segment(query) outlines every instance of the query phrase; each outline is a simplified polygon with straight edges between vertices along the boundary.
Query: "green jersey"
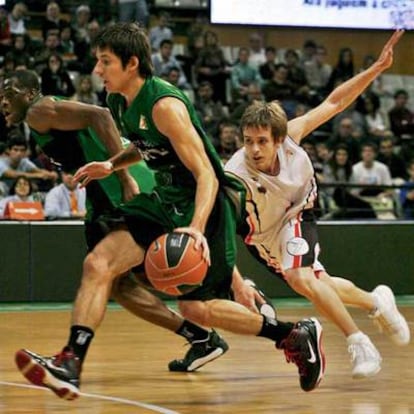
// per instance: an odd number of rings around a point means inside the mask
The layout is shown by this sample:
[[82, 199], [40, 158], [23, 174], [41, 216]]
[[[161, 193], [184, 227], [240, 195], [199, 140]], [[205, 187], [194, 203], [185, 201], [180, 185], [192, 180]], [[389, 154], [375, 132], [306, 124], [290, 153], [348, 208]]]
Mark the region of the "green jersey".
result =
[[182, 101], [187, 109], [192, 123], [196, 129], [202, 140], [207, 154], [221, 184], [230, 185], [229, 178], [224, 175], [221, 161], [207, 135], [204, 131], [195, 110], [187, 97], [182, 91], [165, 81], [157, 77], [148, 77], [139, 93], [129, 107], [126, 107], [125, 98], [119, 94], [109, 94], [107, 103], [122, 134], [133, 142], [150, 168], [156, 171], [156, 180], [158, 185], [168, 185], [172, 184], [186, 186], [191, 185], [195, 187], [196, 183], [191, 173], [183, 164], [177, 155], [168, 138], [157, 129], [152, 117], [152, 108], [157, 101], [165, 97], [174, 97]]
[[[110, 156], [105, 146], [91, 127], [87, 129], [72, 131], [65, 131], [53, 129], [47, 133], [41, 134], [34, 130], [30, 130], [37, 144], [41, 147], [45, 154], [51, 158], [53, 162], [61, 164], [63, 169], [67, 171], [75, 171], [86, 163], [93, 161], [106, 161]], [[111, 210], [122, 202], [122, 187], [115, 173], [110, 176], [102, 180], [90, 182], [87, 186], [87, 220]], [[149, 192], [152, 190], [154, 183], [153, 173], [146, 167], [145, 163], [138, 163], [130, 168], [130, 172], [137, 182], [142, 192]], [[123, 138], [123, 146], [129, 146], [129, 141]]]
[[194, 212], [197, 183], [191, 173], [180, 160], [168, 138], [158, 130], [152, 117], [152, 109], [157, 101], [166, 97], [174, 97], [183, 102], [187, 109], [191, 120], [200, 137], [220, 184], [220, 188], [206, 227], [205, 234], [210, 247], [211, 265], [201, 287], [179, 298], [190, 300], [198, 299], [205, 300], [220, 297], [228, 297], [236, 253], [235, 228], [237, 213], [235, 205], [231, 203], [228, 194], [244, 194], [241, 185], [225, 176], [221, 161], [208, 137], [203, 130], [200, 121], [187, 97], [177, 88], [157, 77], [149, 77], [145, 81], [140, 91], [131, 104], [127, 108], [125, 98], [119, 94], [109, 94], [108, 105], [121, 132], [135, 145], [150, 168], [155, 171], [156, 185], [152, 194], [140, 194], [128, 203], [121, 204], [120, 209], [130, 232], [136, 242], [145, 249], [159, 235], [190, 224]]

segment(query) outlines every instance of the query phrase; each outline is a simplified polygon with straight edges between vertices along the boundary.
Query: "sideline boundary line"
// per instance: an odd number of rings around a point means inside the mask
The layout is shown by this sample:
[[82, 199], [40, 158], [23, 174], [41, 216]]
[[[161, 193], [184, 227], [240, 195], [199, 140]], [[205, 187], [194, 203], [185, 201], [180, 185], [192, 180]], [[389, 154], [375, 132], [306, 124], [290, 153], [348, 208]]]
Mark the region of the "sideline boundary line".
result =
[[[83, 397], [109, 401], [142, 408], [145, 408], [157, 413], [164, 414], [179, 414], [178, 412], [174, 411], [158, 406], [150, 404], [132, 400], [121, 398], [108, 396], [97, 394], [86, 393], [80, 392], [79, 396]], [[0, 385], [7, 386], [23, 388], [35, 389], [44, 391], [51, 392], [48, 388], [28, 384], [24, 384], [16, 383], [12, 382], [0, 381]]]

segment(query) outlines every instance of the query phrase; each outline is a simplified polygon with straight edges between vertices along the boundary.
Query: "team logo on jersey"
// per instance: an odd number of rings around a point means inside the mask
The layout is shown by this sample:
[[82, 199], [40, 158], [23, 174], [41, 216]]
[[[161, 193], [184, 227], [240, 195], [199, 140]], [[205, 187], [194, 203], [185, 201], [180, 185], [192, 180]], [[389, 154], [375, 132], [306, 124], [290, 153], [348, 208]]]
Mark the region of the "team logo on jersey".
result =
[[309, 245], [305, 239], [298, 237], [294, 237], [287, 242], [287, 251], [290, 255], [295, 256], [300, 256], [304, 255], [309, 252]]
[[139, 125], [139, 129], [146, 130], [148, 130], [147, 121], [144, 115], [140, 115]]

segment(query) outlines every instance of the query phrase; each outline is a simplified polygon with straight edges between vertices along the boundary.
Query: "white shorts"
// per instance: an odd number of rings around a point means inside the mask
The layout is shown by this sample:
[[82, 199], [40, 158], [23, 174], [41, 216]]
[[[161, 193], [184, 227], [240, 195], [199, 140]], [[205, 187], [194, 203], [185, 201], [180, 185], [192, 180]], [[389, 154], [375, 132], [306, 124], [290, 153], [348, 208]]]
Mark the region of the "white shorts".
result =
[[318, 259], [320, 251], [320, 247], [318, 239], [317, 224], [312, 215], [304, 213], [286, 223], [282, 228], [279, 235], [280, 251], [281, 252], [280, 263], [282, 272], [291, 269], [303, 267], [312, 267], [316, 273], [325, 270], [323, 266]]

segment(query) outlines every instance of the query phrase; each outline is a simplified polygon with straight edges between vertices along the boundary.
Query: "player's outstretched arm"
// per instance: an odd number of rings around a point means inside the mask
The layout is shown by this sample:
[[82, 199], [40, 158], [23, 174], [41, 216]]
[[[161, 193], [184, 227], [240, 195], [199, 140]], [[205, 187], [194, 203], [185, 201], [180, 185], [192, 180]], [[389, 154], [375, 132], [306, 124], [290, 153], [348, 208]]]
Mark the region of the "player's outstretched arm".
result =
[[141, 160], [142, 158], [136, 147], [131, 143], [128, 147], [107, 161], [97, 162], [92, 162], [85, 165], [78, 169], [74, 176], [74, 180], [80, 183], [84, 188], [90, 181], [105, 178], [114, 172], [127, 167]]
[[298, 143], [318, 127], [349, 106], [369, 85], [375, 78], [392, 65], [393, 61], [393, 51], [396, 44], [402, 36], [404, 32], [403, 30], [396, 30], [393, 34], [383, 48], [381, 53], [377, 60], [367, 69], [335, 88], [325, 100], [321, 104], [304, 115], [288, 122], [288, 134]]

